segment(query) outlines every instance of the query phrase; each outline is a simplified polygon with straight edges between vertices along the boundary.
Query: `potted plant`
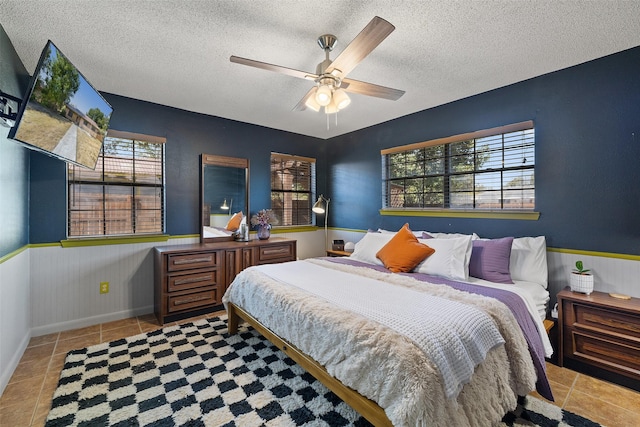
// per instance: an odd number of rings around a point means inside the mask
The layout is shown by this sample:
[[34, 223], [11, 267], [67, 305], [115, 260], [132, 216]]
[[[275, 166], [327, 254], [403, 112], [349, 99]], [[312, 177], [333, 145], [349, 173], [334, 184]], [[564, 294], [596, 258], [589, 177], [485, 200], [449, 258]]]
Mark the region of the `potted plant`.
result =
[[570, 286], [572, 291], [577, 292], [584, 293], [588, 295], [593, 291], [593, 275], [591, 274], [589, 269], [585, 269], [582, 261], [578, 260], [575, 264], [577, 268], [572, 271], [570, 279]]

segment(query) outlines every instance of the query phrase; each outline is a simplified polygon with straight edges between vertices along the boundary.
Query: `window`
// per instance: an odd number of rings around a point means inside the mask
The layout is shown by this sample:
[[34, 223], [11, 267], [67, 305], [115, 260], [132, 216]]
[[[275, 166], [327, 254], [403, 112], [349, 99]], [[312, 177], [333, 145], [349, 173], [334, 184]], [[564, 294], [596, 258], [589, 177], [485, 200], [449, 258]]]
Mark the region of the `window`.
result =
[[88, 169], [70, 164], [68, 168], [68, 237], [156, 234], [164, 233], [164, 138], [129, 133], [110, 130], [104, 142], [95, 170]]
[[279, 225], [287, 226], [312, 225], [313, 218], [311, 210], [314, 201], [315, 185], [315, 159], [276, 153], [271, 153], [271, 208], [279, 220]]
[[395, 209], [410, 208], [427, 209], [431, 208], [471, 210], [533, 210], [535, 206], [535, 183], [534, 178], [535, 156], [535, 140], [532, 121], [522, 123], [394, 148], [382, 150], [383, 188], [383, 208]]

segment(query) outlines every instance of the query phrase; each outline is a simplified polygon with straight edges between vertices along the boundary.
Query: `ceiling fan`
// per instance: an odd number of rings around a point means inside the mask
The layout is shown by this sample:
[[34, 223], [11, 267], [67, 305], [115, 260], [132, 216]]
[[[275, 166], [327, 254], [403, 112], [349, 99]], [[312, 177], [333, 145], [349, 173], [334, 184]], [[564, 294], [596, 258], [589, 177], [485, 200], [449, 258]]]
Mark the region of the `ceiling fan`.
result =
[[332, 62], [329, 58], [329, 54], [336, 45], [337, 37], [331, 34], [324, 34], [316, 40], [325, 53], [325, 60], [317, 64], [316, 74], [231, 55], [230, 61], [236, 63], [281, 73], [290, 76], [314, 81], [317, 85], [313, 86], [293, 109], [301, 112], [308, 108], [318, 112], [323, 107], [326, 114], [336, 113], [350, 104], [350, 99], [346, 92], [354, 93], [392, 100], [398, 100], [405, 92], [400, 90], [347, 78], [345, 77], [396, 28], [387, 21], [376, 16], [367, 25]]

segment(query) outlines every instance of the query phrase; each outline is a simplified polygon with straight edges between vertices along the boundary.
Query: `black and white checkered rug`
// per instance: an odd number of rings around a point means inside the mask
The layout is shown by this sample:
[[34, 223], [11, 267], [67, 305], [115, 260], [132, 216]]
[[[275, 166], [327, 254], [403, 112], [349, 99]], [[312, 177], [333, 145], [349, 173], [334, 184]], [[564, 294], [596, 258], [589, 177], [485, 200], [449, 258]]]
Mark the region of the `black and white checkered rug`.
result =
[[[370, 426], [368, 422], [268, 341], [247, 325], [241, 325], [239, 334], [228, 337], [225, 316], [185, 324], [69, 352], [52, 403], [45, 426], [229, 426], [248, 427], [259, 426]], [[595, 426], [599, 425], [528, 396], [516, 410], [506, 415], [503, 426]]]

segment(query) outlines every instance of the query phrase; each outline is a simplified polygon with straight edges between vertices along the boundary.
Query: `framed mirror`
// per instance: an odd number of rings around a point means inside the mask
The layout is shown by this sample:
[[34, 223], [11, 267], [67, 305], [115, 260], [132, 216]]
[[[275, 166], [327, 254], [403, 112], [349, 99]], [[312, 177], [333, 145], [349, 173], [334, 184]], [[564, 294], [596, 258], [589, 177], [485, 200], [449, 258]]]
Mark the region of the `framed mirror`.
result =
[[201, 217], [201, 243], [229, 240], [233, 240], [232, 232], [226, 229], [227, 224], [235, 213], [240, 212], [247, 216], [249, 212], [249, 159], [213, 155], [209, 154], [201, 154], [201, 190], [200, 205]]

